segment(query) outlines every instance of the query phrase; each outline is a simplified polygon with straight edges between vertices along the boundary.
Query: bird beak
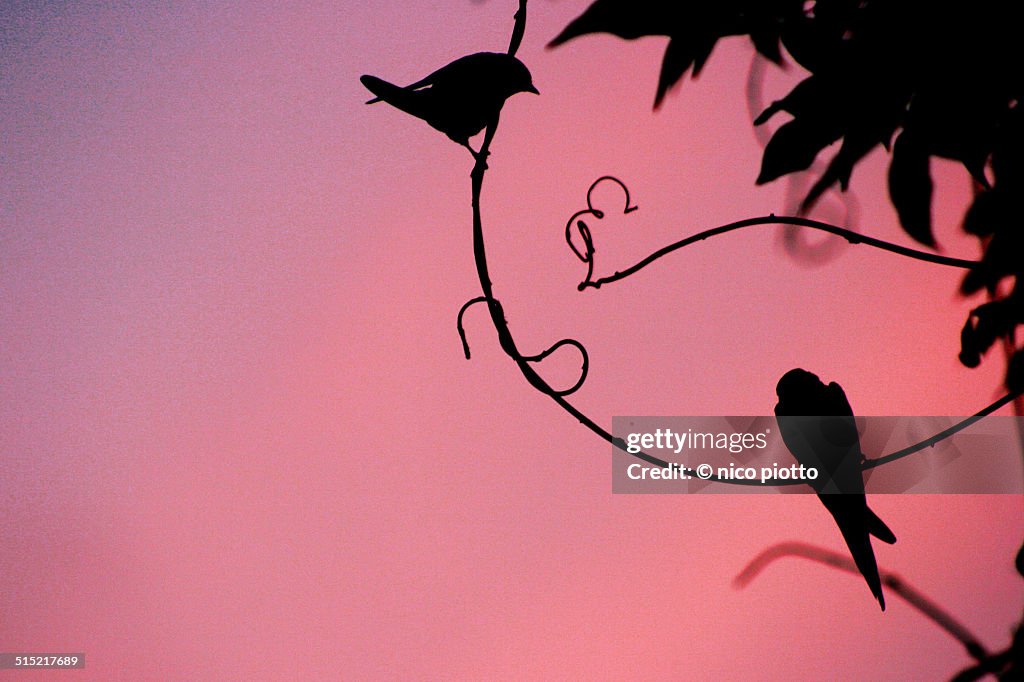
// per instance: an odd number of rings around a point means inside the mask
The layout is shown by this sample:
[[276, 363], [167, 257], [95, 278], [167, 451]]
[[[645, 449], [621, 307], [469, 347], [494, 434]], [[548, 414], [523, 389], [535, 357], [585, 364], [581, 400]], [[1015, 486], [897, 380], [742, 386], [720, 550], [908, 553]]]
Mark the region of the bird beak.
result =
[[534, 94], [539, 95], [540, 93], [539, 92], [534, 85], [531, 84], [525, 91]]

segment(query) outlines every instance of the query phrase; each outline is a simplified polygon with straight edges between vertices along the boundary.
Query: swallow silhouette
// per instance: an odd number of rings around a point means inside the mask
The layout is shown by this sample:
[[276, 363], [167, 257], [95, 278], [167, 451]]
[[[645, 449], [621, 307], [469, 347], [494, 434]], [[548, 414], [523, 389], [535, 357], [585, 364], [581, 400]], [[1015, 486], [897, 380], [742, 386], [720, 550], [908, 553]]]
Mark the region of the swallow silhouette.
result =
[[401, 87], [370, 75], [362, 75], [360, 82], [375, 95], [367, 104], [383, 101], [424, 121], [470, 151], [476, 159], [478, 153], [469, 145], [469, 139], [497, 120], [506, 99], [519, 92], [539, 93], [533, 84], [531, 74], [525, 65], [515, 57], [504, 53], [481, 52], [459, 58], [411, 85]]
[[870, 538], [871, 534], [890, 545], [896, 541], [895, 535], [867, 505], [861, 465], [863, 457], [853, 411], [842, 388], [834, 381], [827, 386], [814, 374], [802, 369], [793, 369], [785, 374], [777, 384], [778, 403], [775, 412], [783, 440], [794, 457], [804, 466], [817, 468], [819, 475], [812, 483], [820, 500], [833, 517], [839, 528], [857, 567], [884, 612], [885, 604], [878, 569]]

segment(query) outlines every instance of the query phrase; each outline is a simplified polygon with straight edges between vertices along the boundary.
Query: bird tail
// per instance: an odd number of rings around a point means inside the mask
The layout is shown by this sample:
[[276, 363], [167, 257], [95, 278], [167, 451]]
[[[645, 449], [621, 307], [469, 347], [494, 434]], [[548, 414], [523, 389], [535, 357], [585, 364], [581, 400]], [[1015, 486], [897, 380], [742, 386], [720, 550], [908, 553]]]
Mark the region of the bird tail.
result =
[[867, 510], [867, 525], [869, 533], [887, 544], [894, 544], [896, 541], [896, 537], [889, 527], [869, 508]]
[[370, 104], [377, 102], [393, 100], [401, 92], [401, 88], [376, 77], [368, 75], [364, 75], [359, 78], [361, 83], [376, 96], [365, 103]]
[[363, 75], [360, 79], [364, 86], [377, 96], [366, 103], [368, 104], [383, 101], [407, 113], [420, 118], [427, 119], [429, 114], [425, 108], [426, 104], [420, 95], [422, 90], [417, 91], [413, 89], [400, 87], [373, 76]]
[[879, 573], [869, 534], [863, 526], [849, 528], [841, 525], [840, 529], [858, 570], [864, 577], [872, 593], [878, 601], [882, 611], [885, 611], [885, 602]]

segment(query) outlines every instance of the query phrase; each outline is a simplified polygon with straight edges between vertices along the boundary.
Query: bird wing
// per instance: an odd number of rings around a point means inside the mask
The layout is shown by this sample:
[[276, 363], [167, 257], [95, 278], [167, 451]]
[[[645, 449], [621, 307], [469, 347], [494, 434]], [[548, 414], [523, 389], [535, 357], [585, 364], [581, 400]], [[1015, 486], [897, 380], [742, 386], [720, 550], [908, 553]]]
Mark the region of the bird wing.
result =
[[406, 86], [406, 90], [419, 90], [427, 87], [455, 85], [461, 87], [485, 82], [488, 75], [493, 74], [497, 64], [516, 59], [504, 53], [478, 52], [461, 57], [440, 68], [413, 84]]
[[812, 486], [820, 493], [863, 493], [863, 480], [860, 468], [860, 454], [859, 437], [850, 405], [839, 385], [832, 382], [827, 388], [823, 383], [781, 401], [774, 407], [783, 441], [796, 459], [806, 467], [818, 469], [819, 475]]
[[813, 433], [818, 418], [802, 414], [805, 410], [795, 407], [781, 399], [775, 407], [775, 412], [783, 442], [797, 461], [807, 467], [821, 468], [820, 454], [815, 447]]
[[896, 541], [896, 536], [880, 518], [874, 511], [865, 506], [866, 512], [867, 524], [869, 532], [880, 540], [888, 544], [894, 544]]
[[829, 445], [833, 481], [840, 492], [862, 494], [864, 490], [863, 474], [860, 465], [863, 456], [861, 452], [859, 435], [852, 408], [842, 388], [833, 381], [824, 389], [823, 404], [823, 411], [831, 415], [822, 425], [824, 439]]
[[411, 84], [404, 86], [396, 86], [373, 76], [365, 75], [360, 78], [361, 82], [377, 96], [366, 104], [395, 99], [403, 91], [407, 93], [422, 90], [438, 83], [457, 81], [465, 78], [465, 73], [475, 68], [474, 63], [481, 53], [477, 53], [459, 58], [438, 69], [421, 79]]
[[829, 495], [820, 497], [833, 517], [840, 530], [845, 542], [858, 569], [865, 579], [872, 593], [878, 601], [883, 611], [885, 610], [885, 603], [878, 569], [870, 538], [867, 520], [865, 499], [863, 495]]
[[425, 119], [429, 116], [429, 102], [425, 101], [423, 96], [373, 76], [365, 75], [360, 78], [361, 83], [377, 97], [369, 100], [367, 104], [383, 101], [411, 115]]

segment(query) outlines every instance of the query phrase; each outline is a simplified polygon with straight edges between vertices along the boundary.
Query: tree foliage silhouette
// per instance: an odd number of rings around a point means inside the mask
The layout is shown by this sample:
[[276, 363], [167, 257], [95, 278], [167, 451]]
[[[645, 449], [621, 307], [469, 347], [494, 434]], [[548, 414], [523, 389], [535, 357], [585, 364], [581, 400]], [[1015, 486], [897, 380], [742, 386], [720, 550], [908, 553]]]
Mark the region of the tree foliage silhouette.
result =
[[[887, 2], [876, 0], [720, 0], [698, 3], [665, 3], [652, 0], [597, 0], [549, 44], [553, 47], [584, 34], [604, 32], [630, 39], [653, 34], [671, 38], [661, 69], [655, 106], [689, 69], [695, 78], [718, 41], [728, 36], [748, 35], [759, 53], [778, 64], [790, 58], [811, 74], [754, 119], [757, 126], [783, 111], [793, 118], [777, 129], [764, 151], [758, 184], [809, 168], [823, 150], [838, 141], [839, 147], [802, 202], [805, 212], [836, 182], [845, 190], [858, 163], [880, 145], [892, 153], [888, 176], [890, 197], [906, 233], [925, 246], [936, 246], [931, 217], [932, 183], [930, 168], [932, 156], [959, 161], [976, 184], [976, 195], [963, 220], [963, 228], [982, 242], [983, 256], [964, 277], [961, 288], [966, 295], [985, 290], [994, 299], [972, 310], [962, 330], [960, 361], [973, 368], [998, 338], [1011, 338], [1024, 320], [1024, 242], [1014, 203], [1024, 189], [1024, 124], [1020, 102], [1024, 93], [1024, 65], [1017, 46], [1016, 8], [1012, 4], [982, 0], [973, 3]], [[1024, 388], [1024, 348], [1014, 345], [1006, 376], [1007, 387], [1016, 391]]]
[[[756, 118], [758, 124], [783, 111], [794, 118], [774, 132], [765, 149], [758, 182], [767, 182], [811, 166], [821, 151], [837, 141], [841, 145], [803, 201], [805, 212], [836, 182], [845, 190], [856, 165], [878, 145], [892, 151], [889, 178], [890, 195], [908, 235], [932, 248], [930, 157], [937, 156], [959, 161], [975, 181], [978, 193], [964, 220], [964, 228], [981, 239], [984, 251], [980, 262], [957, 259], [891, 244], [801, 216], [767, 216], [725, 225], [687, 237], [610, 278], [592, 280], [594, 245], [583, 216], [603, 217], [592, 204], [569, 219], [565, 234], [574, 253], [589, 266], [581, 290], [626, 277], [673, 251], [719, 234], [754, 225], [781, 224], [818, 229], [918, 260], [968, 269], [962, 288], [966, 294], [985, 289], [993, 300], [973, 310], [962, 332], [961, 361], [972, 367], [997, 339], [1009, 339], [1024, 320], [1020, 279], [1022, 254], [1010, 212], [1013, 194], [1021, 183], [1020, 67], [1002, 68], [1012, 56], [1009, 13], [991, 2], [972, 5], [968, 17], [920, 2], [898, 3], [840, 0], [724, 0], [669, 8], [649, 0], [598, 0], [552, 42], [553, 47], [588, 33], [607, 32], [628, 39], [649, 35], [669, 36], [654, 106], [690, 70], [696, 77], [721, 38], [748, 34], [758, 52], [778, 64], [790, 56], [812, 74]], [[462, 323], [465, 312], [478, 303], [485, 305], [501, 346], [530, 384], [596, 434], [625, 452], [627, 446], [566, 398], [583, 385], [590, 365], [586, 349], [575, 339], [562, 339], [533, 356], [520, 352], [490, 278], [485, 246], [481, 202], [489, 150], [504, 97], [531, 90], [520, 82], [493, 107], [479, 151], [474, 151], [462, 134], [452, 136], [446, 124], [409, 110], [472, 151], [475, 161], [471, 175], [474, 260], [482, 292], [459, 310], [457, 325], [467, 359], [471, 354]], [[864, 575], [881, 602], [880, 579], [963, 643], [978, 663], [959, 674], [962, 680], [995, 673], [1010, 679], [1021, 670], [1022, 629], [1007, 649], [992, 655], [950, 617], [888, 573], [844, 558], [801, 547], [778, 552], [801, 554]], [[1014, 399], [1024, 388], [1024, 350], [1015, 348], [1006, 373], [1010, 393], [964, 421], [905, 449], [848, 467], [855, 474], [917, 452], [961, 430]], [[569, 389], [554, 389], [533, 366], [565, 346], [577, 349], [583, 362], [578, 380]], [[514, 59], [525, 30], [527, 0], [520, 0], [506, 59]], [[659, 467], [669, 464], [643, 451], [628, 454]], [[636, 210], [622, 181], [606, 176], [599, 179], [619, 182], [626, 194], [624, 212]], [[364, 76], [364, 84], [380, 95], [382, 80]], [[879, 520], [876, 535], [887, 542], [895, 537]], [[579, 250], [571, 239], [577, 228], [585, 246]], [[1016, 562], [1024, 574], [1024, 549]], [[402, 96], [385, 86], [382, 94]], [[471, 97], [464, 106], [476, 107]]]

